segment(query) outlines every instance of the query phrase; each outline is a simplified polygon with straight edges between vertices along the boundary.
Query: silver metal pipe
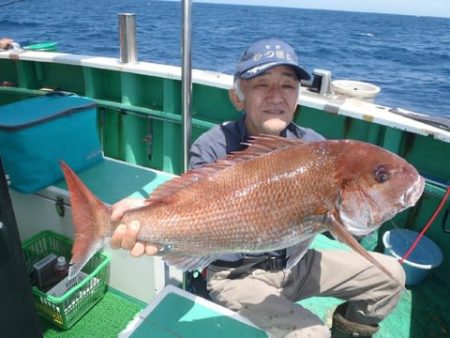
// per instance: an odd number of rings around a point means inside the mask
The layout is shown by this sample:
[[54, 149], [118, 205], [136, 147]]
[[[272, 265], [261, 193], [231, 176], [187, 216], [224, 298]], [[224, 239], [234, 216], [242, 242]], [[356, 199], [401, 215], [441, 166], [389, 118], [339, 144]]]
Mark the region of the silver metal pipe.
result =
[[137, 63], [136, 35], [136, 18], [135, 14], [131, 13], [119, 13], [118, 18], [119, 18], [120, 40], [120, 63]]
[[182, 13], [182, 116], [183, 138], [183, 171], [187, 171], [189, 164], [189, 151], [191, 143], [191, 108], [192, 86], [192, 78], [191, 35], [191, 28], [192, 24], [191, 19], [191, 0], [183, 0]]

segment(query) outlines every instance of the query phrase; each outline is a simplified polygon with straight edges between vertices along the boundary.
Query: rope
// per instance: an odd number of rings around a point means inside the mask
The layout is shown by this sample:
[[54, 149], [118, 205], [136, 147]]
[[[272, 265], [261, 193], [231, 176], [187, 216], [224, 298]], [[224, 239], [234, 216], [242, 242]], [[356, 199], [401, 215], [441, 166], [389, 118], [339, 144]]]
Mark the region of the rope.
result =
[[416, 247], [421, 239], [424, 235], [425, 233], [434, 221], [437, 216], [442, 209], [450, 193], [450, 188], [449, 186], [444, 196], [439, 205], [432, 216], [427, 223], [415, 240], [411, 246], [402, 258], [399, 260], [400, 264], [404, 264], [403, 263], [410, 255]]

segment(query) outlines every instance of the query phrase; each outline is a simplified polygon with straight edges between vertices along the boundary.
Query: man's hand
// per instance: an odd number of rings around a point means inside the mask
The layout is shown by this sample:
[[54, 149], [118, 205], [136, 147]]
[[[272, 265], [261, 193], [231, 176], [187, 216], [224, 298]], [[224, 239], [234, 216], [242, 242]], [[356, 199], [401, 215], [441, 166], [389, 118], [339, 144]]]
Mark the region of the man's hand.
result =
[[[160, 249], [158, 246], [137, 241], [137, 236], [140, 229], [140, 224], [138, 220], [130, 222], [129, 224], [119, 224], [112, 236], [110, 244], [112, 249], [117, 249], [122, 248], [130, 251], [131, 256], [136, 257], [140, 257], [145, 253], [148, 255], [156, 255]], [[112, 206], [111, 221], [120, 221], [125, 211], [146, 205], [148, 200], [142, 199], [128, 198], [118, 202]]]
[[11, 48], [13, 43], [15, 41], [9, 38], [1, 38], [0, 41], [0, 49], [7, 49]]

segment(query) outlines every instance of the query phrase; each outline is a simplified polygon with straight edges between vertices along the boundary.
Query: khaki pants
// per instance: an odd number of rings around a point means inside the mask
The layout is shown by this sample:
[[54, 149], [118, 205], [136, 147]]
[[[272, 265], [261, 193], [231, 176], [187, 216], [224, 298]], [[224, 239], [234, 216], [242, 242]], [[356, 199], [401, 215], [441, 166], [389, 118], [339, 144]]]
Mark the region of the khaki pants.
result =
[[[330, 331], [316, 315], [294, 302], [313, 296], [332, 296], [349, 302], [346, 319], [362, 324], [375, 325], [388, 315], [398, 303], [402, 290], [397, 283], [381, 272], [357, 253], [338, 250], [317, 251], [310, 249], [299, 263], [290, 270], [271, 272], [259, 269], [251, 270], [249, 275], [236, 279], [226, 279], [231, 269], [212, 266], [208, 267], [207, 281], [210, 295], [215, 302], [239, 313], [274, 337], [330, 337]], [[378, 261], [391, 271], [398, 281], [405, 281], [405, 275], [399, 263], [392, 257], [376, 253], [371, 253]]]

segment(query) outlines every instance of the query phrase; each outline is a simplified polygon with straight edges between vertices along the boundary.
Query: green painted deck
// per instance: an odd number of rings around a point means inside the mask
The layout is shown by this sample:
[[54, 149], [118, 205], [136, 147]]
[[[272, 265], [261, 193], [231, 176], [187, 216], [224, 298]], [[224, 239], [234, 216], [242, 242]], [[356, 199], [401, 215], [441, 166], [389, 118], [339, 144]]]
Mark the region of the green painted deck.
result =
[[[450, 295], [448, 291], [448, 281], [442, 278], [442, 274], [432, 272], [423, 283], [405, 292], [400, 303], [391, 315], [382, 322], [377, 338], [397, 338], [446, 337], [450, 335]], [[258, 331], [254, 331], [246, 325], [242, 326], [221, 313], [180, 297], [174, 297], [169, 295], [155, 310], [132, 337], [189, 337], [265, 337]], [[106, 158], [104, 161], [91, 168], [79, 173], [82, 180], [103, 200], [109, 203], [113, 203], [127, 196], [146, 197], [159, 185], [170, 179], [172, 175]], [[104, 298], [77, 323], [67, 331], [58, 330], [45, 322], [44, 337], [114, 337], [126, 328], [127, 324], [147, 305], [112, 289], [111, 289], [106, 292]], [[332, 311], [342, 301], [329, 297], [315, 297], [298, 302], [317, 314], [325, 323], [330, 324]], [[319, 250], [335, 249], [350, 250], [347, 246], [320, 234], [313, 242], [312, 247]], [[367, 249], [380, 249], [379, 236], [365, 238], [364, 244]], [[56, 186], [66, 190], [65, 182], [61, 181]]]
[[[442, 338], [450, 336], [450, 295], [445, 282], [438, 275], [431, 273], [424, 282], [412, 288], [403, 294], [400, 302], [391, 315], [381, 323], [380, 330], [374, 337], [379, 338]], [[160, 338], [179, 337], [189, 338], [230, 337], [264, 337], [261, 333], [246, 326], [237, 325], [234, 321], [220, 313], [182, 298], [170, 296], [152, 313], [147, 322], [131, 337], [156, 337]], [[59, 330], [48, 323], [44, 322], [44, 334], [45, 338], [62, 337], [116, 337], [139, 312], [143, 309], [145, 304], [110, 289], [106, 293], [103, 299], [95, 306], [77, 323], [70, 329], [66, 331]], [[299, 302], [304, 306], [318, 315], [325, 323], [330, 324], [331, 315], [334, 309], [342, 301], [329, 297], [314, 297]], [[319, 235], [314, 242], [312, 246], [320, 250], [340, 248], [347, 250], [342, 244]], [[245, 336], [243, 332], [250, 333]]]
[[[403, 295], [400, 303], [392, 314], [381, 323], [380, 332], [374, 337], [381, 338], [393, 338], [450, 337], [450, 297], [447, 280], [443, 277], [447, 274], [448, 266], [444, 265], [437, 270], [432, 272], [422, 284], [409, 289]], [[211, 318], [211, 313], [205, 315], [205, 308], [195, 304], [186, 304], [184, 299], [171, 298], [164, 302], [155, 314], [139, 330], [138, 334], [131, 337], [154, 336], [160, 338], [181, 336], [186, 338], [195, 337], [228, 337], [229, 332], [237, 331], [230, 336], [241, 337], [261, 337], [260, 333], [241, 334], [249, 327], [235, 326], [235, 322], [226, 317], [217, 314], [207, 321], [204, 317]], [[159, 185], [174, 176], [157, 170], [148, 170], [138, 166], [107, 158], [106, 160], [95, 166], [80, 173], [80, 177], [95, 193], [100, 198], [108, 203], [113, 203], [127, 196], [146, 197]], [[109, 290], [101, 301], [68, 331], [60, 331], [49, 324], [45, 325], [45, 337], [114, 337], [124, 329], [129, 321], [143, 308], [144, 304], [112, 290]], [[299, 302], [318, 315], [325, 323], [330, 324], [332, 311], [341, 301], [335, 298], [323, 297], [315, 297]], [[427, 184], [426, 195], [419, 207], [426, 211], [431, 216], [427, 203], [443, 195], [443, 188], [434, 184]], [[313, 247], [320, 250], [339, 248], [345, 250], [350, 250], [342, 244], [319, 234], [313, 243]], [[381, 250], [380, 237], [366, 238], [365, 248]], [[402, 214], [397, 217], [395, 222], [404, 223], [404, 218], [411, 217], [406, 214]], [[65, 181], [61, 181], [56, 186], [66, 189]], [[427, 218], [425, 214], [420, 219], [422, 225]], [[435, 227], [429, 232], [440, 232]], [[189, 313], [181, 310], [189, 307]]]
[[[374, 336], [377, 338], [439, 338], [450, 337], [450, 295], [448, 287], [448, 280], [443, 279], [438, 273], [432, 271], [423, 282], [413, 287], [407, 287], [407, 290], [403, 294], [400, 302], [391, 314], [385, 320], [381, 322], [379, 332]], [[331, 324], [331, 316], [335, 307], [343, 301], [329, 297], [314, 297], [300, 302], [301, 304], [315, 313], [327, 324]], [[340, 243], [323, 236], [318, 236], [311, 246], [317, 249], [322, 250], [340, 248], [344, 248], [350, 250]]]

